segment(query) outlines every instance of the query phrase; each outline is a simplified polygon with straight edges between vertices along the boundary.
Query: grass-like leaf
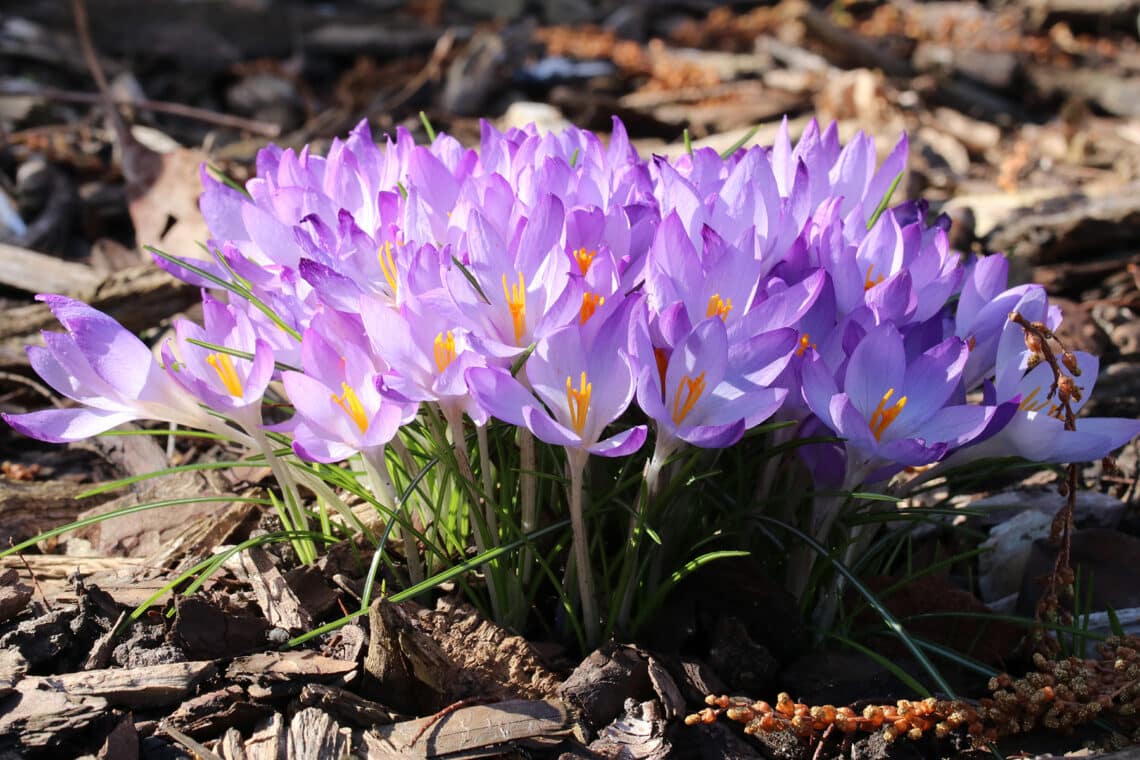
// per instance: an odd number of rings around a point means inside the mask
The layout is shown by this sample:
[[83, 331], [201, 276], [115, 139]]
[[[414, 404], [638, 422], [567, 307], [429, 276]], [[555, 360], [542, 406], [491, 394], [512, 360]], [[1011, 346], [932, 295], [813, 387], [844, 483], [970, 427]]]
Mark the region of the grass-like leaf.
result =
[[250, 503], [268, 506], [272, 504], [268, 499], [227, 495], [204, 497], [188, 497], [162, 500], [120, 508], [103, 514], [87, 517], [49, 530], [0, 551], [0, 558], [20, 552], [42, 541], [82, 528], [109, 520], [145, 511], [166, 507], [200, 503]]
[[885, 211], [895, 191], [903, 178], [905, 172], [900, 172], [894, 179], [873, 213], [866, 223], [866, 229], [869, 230], [873, 227], [880, 217]]
[[756, 515], [754, 519], [779, 528], [791, 534], [806, 544], [821, 557], [827, 560], [867, 601], [883, 621], [884, 625], [897, 637], [910, 652], [943, 692], [953, 698], [957, 698], [953, 689], [898, 620], [882, 603], [855, 575], [846, 565], [834, 557], [828, 550], [812, 537], [794, 526], [766, 515]]
[[884, 655], [858, 642], [833, 632], [829, 634], [830, 638], [861, 653], [874, 661], [893, 675], [914, 692], [923, 698], [928, 698], [932, 696], [931, 692], [922, 684], [892, 660]]
[[740, 138], [730, 147], [720, 154], [722, 159], [727, 159], [732, 156], [735, 152], [741, 148], [755, 136], [760, 129], [760, 125], [755, 125], [745, 134]]

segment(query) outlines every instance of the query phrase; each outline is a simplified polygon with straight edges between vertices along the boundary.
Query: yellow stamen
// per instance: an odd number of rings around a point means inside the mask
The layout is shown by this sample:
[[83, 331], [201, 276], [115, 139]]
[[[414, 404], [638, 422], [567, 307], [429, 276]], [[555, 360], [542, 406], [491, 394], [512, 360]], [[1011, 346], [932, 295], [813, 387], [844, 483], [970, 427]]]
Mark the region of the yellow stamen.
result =
[[226, 389], [233, 396], [239, 398], [243, 395], [243, 391], [241, 381], [237, 374], [230, 354], [210, 353], [207, 358], [207, 362], [214, 368]]
[[890, 388], [883, 396], [869, 421], [869, 427], [875, 437], [876, 441], [880, 440], [883, 433], [893, 422], [901, 412], [907, 403], [907, 396], [902, 396], [890, 407], [885, 406], [894, 393], [894, 388]]
[[687, 375], [683, 376], [677, 387], [673, 403], [672, 419], [676, 425], [680, 425], [690, 412], [701, 396], [706, 387], [704, 370], [694, 378]]
[[526, 293], [524, 275], [520, 272], [518, 278], [518, 285], [508, 287], [507, 277], [504, 273], [502, 280], [504, 293], [508, 304], [513, 323], [516, 344], [521, 342], [522, 337], [526, 330]]
[[599, 294], [589, 292], [585, 292], [583, 295], [580, 313], [580, 324], [585, 324], [593, 315], [598, 307], [604, 304], [605, 298]]
[[583, 248], [578, 248], [573, 252], [573, 256], [578, 265], [582, 275], [586, 275], [596, 255], [596, 251]]
[[362, 433], [367, 432], [369, 422], [362, 405], [359, 399], [351, 387], [346, 383], [342, 382], [342, 387], [343, 393], [339, 396], [333, 393], [331, 397], [335, 403], [343, 409], [356, 424]]
[[967, 345], [968, 351], [973, 351], [976, 346], [976, 336], [970, 336], [967, 340]]
[[872, 263], [868, 268], [864, 285], [864, 290], [867, 291], [883, 281], [884, 276], [880, 275], [876, 278], [872, 278], [874, 266]]
[[816, 344], [810, 342], [810, 334], [804, 333], [799, 340], [799, 344], [795, 352], [795, 356], [803, 356], [808, 348], [816, 349], [817, 348]]
[[446, 333], [442, 332], [438, 333], [434, 341], [434, 356], [437, 367], [440, 373], [444, 372], [456, 358], [455, 342], [453, 332], [449, 330]]
[[386, 241], [383, 247], [378, 251], [378, 255], [382, 271], [390, 287], [393, 298], [396, 297], [398, 289], [398, 270], [392, 252], [392, 245], [390, 241]]
[[1040, 386], [1034, 388], [1031, 392], [1022, 399], [1018, 407], [1018, 411], [1037, 412], [1049, 405], [1049, 398], [1038, 402], [1034, 399], [1041, 390]]
[[727, 316], [733, 307], [731, 299], [726, 300], [722, 300], [718, 292], [709, 298], [706, 317], [719, 316], [723, 321], [727, 321]]
[[573, 429], [581, 436], [586, 423], [592, 392], [592, 383], [587, 382], [587, 373], [583, 371], [580, 377], [579, 387], [574, 389], [571, 376], [567, 376], [566, 385], [567, 398]]

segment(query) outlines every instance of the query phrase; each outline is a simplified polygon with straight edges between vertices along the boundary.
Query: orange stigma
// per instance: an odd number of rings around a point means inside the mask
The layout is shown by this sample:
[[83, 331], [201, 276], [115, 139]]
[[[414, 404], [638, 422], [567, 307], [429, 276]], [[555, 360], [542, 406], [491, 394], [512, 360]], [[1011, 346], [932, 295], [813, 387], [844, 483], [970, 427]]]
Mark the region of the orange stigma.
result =
[[237, 374], [230, 355], [218, 352], [209, 354], [206, 361], [214, 368], [223, 384], [232, 397], [240, 398], [243, 394], [242, 384]]
[[723, 321], [727, 321], [727, 316], [733, 307], [731, 299], [723, 300], [718, 292], [710, 297], [706, 313], [706, 317], [719, 316]]
[[442, 332], [438, 333], [434, 341], [434, 356], [437, 367], [440, 373], [444, 372], [456, 358], [455, 342], [453, 332], [449, 330], [446, 333]]
[[678, 384], [673, 401], [672, 419], [675, 425], [681, 425], [683, 421], [691, 411], [705, 390], [705, 372], [701, 371], [695, 378], [685, 375]]
[[342, 382], [342, 387], [343, 393], [339, 396], [335, 394], [331, 394], [332, 400], [345, 411], [358, 427], [362, 433], [367, 432], [369, 422], [362, 405], [358, 397], [350, 386], [346, 383]]
[[384, 245], [378, 252], [378, 256], [383, 274], [388, 283], [391, 290], [392, 297], [395, 298], [398, 290], [398, 270], [392, 252], [392, 245], [390, 241], [384, 243]]
[[605, 298], [599, 294], [586, 291], [583, 295], [580, 313], [580, 324], [585, 324], [593, 315], [598, 307], [604, 304]]
[[503, 289], [512, 319], [516, 344], [520, 343], [523, 335], [526, 330], [526, 289], [523, 275], [520, 271], [517, 285], [508, 286], [507, 276], [504, 274], [502, 279]]
[[594, 250], [588, 250], [583, 247], [575, 250], [572, 255], [578, 265], [581, 274], [586, 276], [597, 252]]
[[864, 284], [864, 290], [867, 291], [883, 281], [884, 276], [880, 274], [877, 278], [873, 278], [874, 265], [872, 263], [868, 268]]
[[578, 389], [573, 388], [572, 377], [568, 376], [566, 382], [566, 391], [572, 426], [577, 434], [581, 436], [586, 423], [592, 392], [592, 383], [587, 382], [587, 374], [584, 370], [581, 374]]
[[877, 407], [873, 413], [869, 422], [869, 427], [875, 437], [876, 441], [880, 440], [883, 433], [893, 422], [901, 412], [907, 403], [907, 396], [902, 396], [891, 407], [886, 407], [886, 405], [895, 392], [893, 387], [884, 394]]
[[817, 348], [816, 344], [810, 342], [810, 334], [804, 332], [801, 336], [798, 342], [798, 346], [795, 351], [796, 356], [802, 357], [808, 348], [816, 349]]
[[654, 356], [659, 375], [663, 394], [664, 390], [669, 356], [666, 349], [658, 347], [653, 349]]

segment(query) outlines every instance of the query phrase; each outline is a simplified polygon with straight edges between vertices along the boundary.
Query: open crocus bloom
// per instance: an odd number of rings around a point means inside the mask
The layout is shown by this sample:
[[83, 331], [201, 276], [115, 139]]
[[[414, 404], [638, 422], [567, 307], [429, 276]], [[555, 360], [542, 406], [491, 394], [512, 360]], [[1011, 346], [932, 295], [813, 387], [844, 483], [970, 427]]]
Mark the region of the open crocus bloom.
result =
[[226, 427], [213, 418], [164, 371], [146, 345], [112, 318], [78, 301], [61, 296], [44, 295], [36, 297], [47, 304], [68, 333], [43, 332], [45, 347], [28, 346], [28, 355], [33, 369], [57, 392], [82, 404], [79, 408], [46, 410], [22, 414], [4, 414], [3, 419], [15, 429], [33, 438], [58, 443], [84, 439], [136, 419], [161, 420], [200, 429], [215, 430]]
[[626, 310], [612, 316], [610, 328], [601, 332], [593, 345], [584, 345], [579, 328], [572, 324], [539, 341], [534, 353], [527, 361], [526, 372], [534, 393], [526, 388], [506, 370], [499, 368], [472, 368], [467, 371], [467, 381], [476, 399], [491, 415], [515, 425], [527, 427], [537, 438], [551, 444], [578, 449], [603, 456], [622, 456], [637, 450], [646, 439], [646, 426], [637, 425], [603, 439], [605, 428], [626, 410], [634, 395], [634, 380], [630, 360], [623, 346], [630, 313]]
[[959, 338], [951, 337], [907, 362], [903, 338], [893, 326], [886, 325], [870, 330], [856, 346], [839, 376], [842, 387], [821, 360], [809, 362], [803, 367], [803, 390], [806, 403], [825, 425], [846, 440], [847, 458], [845, 484], [856, 485], [871, 473], [887, 465], [918, 466], [940, 460], [951, 447], [961, 446], [983, 432], [994, 410], [989, 407], [951, 403], [967, 359], [968, 347]]

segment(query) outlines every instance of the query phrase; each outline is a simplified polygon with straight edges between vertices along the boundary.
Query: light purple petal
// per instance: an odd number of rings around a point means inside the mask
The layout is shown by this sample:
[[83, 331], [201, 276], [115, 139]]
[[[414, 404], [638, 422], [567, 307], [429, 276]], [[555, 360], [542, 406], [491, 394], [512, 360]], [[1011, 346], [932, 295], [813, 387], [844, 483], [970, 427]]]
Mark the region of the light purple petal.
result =
[[864, 418], [869, 419], [887, 391], [894, 387], [896, 399], [902, 391], [905, 372], [905, 358], [902, 338], [892, 326], [888, 325], [869, 333], [861, 340], [852, 353], [846, 370], [844, 390]]
[[639, 449], [644, 443], [647, 433], [646, 425], [639, 425], [602, 440], [587, 449], [590, 453], [605, 457], [616, 457], [628, 455]]
[[139, 415], [132, 411], [101, 410], [86, 408], [50, 409], [22, 414], [0, 414], [4, 421], [17, 431], [29, 437], [53, 443], [63, 443], [85, 439], [104, 432], [124, 423], [137, 419]]
[[537, 400], [521, 384], [506, 371], [499, 368], [475, 367], [468, 370], [466, 374], [467, 383], [477, 402], [488, 414], [516, 426], [525, 426], [524, 409], [537, 407]]

